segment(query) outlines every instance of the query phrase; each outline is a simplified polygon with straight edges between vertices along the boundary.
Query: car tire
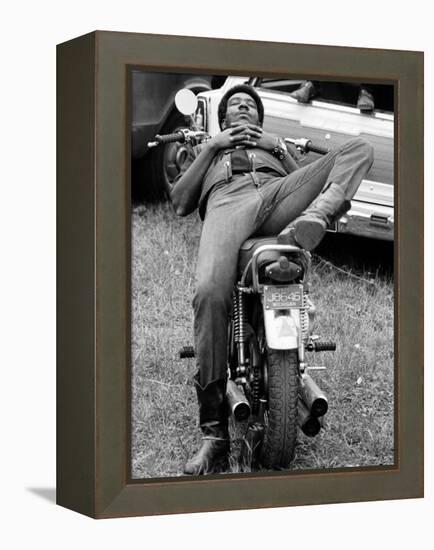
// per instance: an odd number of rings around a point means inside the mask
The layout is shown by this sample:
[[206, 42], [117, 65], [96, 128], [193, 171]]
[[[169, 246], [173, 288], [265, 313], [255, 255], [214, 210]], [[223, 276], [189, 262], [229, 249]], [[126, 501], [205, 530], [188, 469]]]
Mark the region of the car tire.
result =
[[[143, 169], [144, 169], [142, 180], [143, 189], [141, 194], [142, 198], [145, 202], [162, 202], [168, 198], [175, 178], [179, 172], [180, 166], [185, 158], [187, 151], [185, 146], [176, 142], [155, 147], [149, 151], [145, 158]], [[186, 127], [185, 115], [173, 110], [159, 134], [166, 134], [173, 133], [182, 128]]]

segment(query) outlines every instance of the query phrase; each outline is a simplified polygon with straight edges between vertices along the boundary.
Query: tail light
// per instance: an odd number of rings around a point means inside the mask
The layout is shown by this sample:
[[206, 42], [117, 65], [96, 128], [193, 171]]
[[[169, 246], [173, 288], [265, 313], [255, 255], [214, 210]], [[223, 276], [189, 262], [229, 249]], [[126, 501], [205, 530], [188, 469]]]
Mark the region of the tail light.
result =
[[281, 283], [288, 283], [297, 279], [301, 277], [303, 272], [301, 266], [296, 263], [291, 261], [285, 256], [281, 256], [278, 260], [273, 262], [266, 266], [265, 271], [265, 276], [273, 281]]

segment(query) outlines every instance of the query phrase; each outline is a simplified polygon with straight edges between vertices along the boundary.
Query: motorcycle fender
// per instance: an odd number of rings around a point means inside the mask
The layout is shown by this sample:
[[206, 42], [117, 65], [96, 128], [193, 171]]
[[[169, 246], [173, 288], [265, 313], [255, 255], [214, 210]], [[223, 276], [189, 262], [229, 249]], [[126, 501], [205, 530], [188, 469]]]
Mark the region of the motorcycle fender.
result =
[[292, 312], [289, 310], [282, 314], [281, 310], [264, 309], [264, 322], [267, 345], [272, 349], [282, 350], [297, 349], [299, 344], [299, 316], [297, 311]]

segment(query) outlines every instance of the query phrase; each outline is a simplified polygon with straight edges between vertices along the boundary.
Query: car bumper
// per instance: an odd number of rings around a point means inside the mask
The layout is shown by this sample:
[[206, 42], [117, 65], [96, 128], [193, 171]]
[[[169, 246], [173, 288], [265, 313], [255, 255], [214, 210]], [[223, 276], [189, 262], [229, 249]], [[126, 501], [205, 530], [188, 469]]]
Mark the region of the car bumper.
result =
[[330, 231], [345, 234], [350, 234], [383, 240], [394, 241], [394, 214], [393, 207], [381, 206], [379, 205], [373, 208], [374, 205], [352, 200], [352, 209], [340, 219]]

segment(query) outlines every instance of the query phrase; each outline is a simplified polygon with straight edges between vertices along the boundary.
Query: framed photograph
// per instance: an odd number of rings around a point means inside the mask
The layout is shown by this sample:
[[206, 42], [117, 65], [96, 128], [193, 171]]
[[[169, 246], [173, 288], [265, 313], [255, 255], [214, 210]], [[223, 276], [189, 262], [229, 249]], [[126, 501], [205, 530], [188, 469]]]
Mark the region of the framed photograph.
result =
[[58, 457], [57, 504], [96, 518], [423, 497], [423, 53], [109, 32], [98, 31], [58, 45]]

